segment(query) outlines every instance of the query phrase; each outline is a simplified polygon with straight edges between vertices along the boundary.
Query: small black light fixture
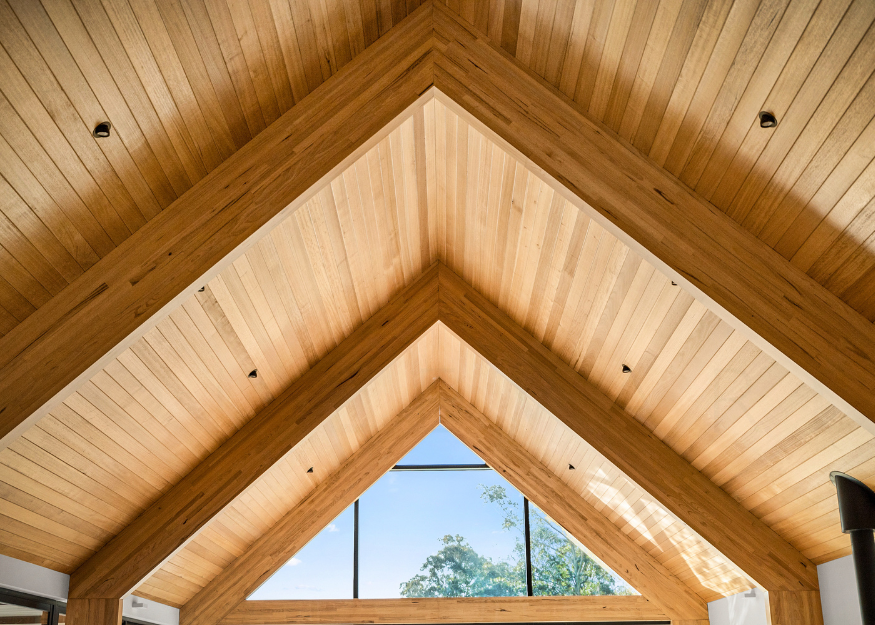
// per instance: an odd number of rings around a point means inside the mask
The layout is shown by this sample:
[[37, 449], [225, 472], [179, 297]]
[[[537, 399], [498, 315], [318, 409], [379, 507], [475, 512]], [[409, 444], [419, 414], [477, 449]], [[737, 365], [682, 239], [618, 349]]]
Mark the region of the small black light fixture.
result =
[[314, 468], [312, 467], [310, 467], [307, 471], [308, 474], [312, 474], [314, 472]]
[[627, 374], [631, 372], [631, 368], [628, 365], [624, 364], [622, 366], [622, 372], [625, 374]]
[[671, 285], [673, 286], [677, 286], [677, 283], [675, 281], [671, 281]]
[[777, 124], [777, 120], [773, 113], [766, 111], [761, 111], [758, 116], [761, 128], [774, 128]]
[[199, 294], [205, 292], [205, 286], [203, 286], [198, 289]]
[[111, 125], [109, 121], [105, 121], [97, 124], [93, 131], [93, 136], [96, 138], [106, 138], [110, 136], [111, 130]]
[[253, 369], [248, 375], [249, 380], [250, 379], [254, 379], [258, 377], [258, 374], [257, 369]]
[[575, 470], [575, 466], [569, 463], [568, 465], [568, 469], [571, 470]]

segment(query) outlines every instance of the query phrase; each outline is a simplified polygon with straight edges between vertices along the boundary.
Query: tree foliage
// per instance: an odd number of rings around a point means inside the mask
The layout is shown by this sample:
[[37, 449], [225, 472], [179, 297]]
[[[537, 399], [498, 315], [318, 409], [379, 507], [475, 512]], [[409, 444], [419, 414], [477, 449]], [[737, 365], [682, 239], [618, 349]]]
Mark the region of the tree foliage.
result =
[[[405, 597], [463, 597], [526, 595], [524, 527], [520, 506], [512, 501], [503, 486], [481, 486], [484, 501], [499, 506], [503, 514], [502, 530], [516, 533], [516, 541], [512, 556], [506, 561], [493, 562], [490, 558], [477, 554], [462, 536], [447, 535], [440, 539], [442, 547], [422, 565], [420, 573], [401, 585], [401, 595]], [[563, 529], [537, 510], [530, 510], [531, 551], [534, 595], [566, 596], [571, 595], [614, 595], [631, 593], [572, 540]]]

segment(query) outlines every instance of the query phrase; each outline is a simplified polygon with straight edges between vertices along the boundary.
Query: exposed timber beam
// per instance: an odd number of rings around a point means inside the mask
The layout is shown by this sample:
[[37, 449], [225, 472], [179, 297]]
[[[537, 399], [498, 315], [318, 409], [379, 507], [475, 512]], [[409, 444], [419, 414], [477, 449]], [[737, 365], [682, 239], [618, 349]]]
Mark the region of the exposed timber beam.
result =
[[604, 126], [585, 118], [566, 97], [523, 67], [459, 17], [437, 2], [434, 7], [435, 30], [440, 54], [435, 55], [435, 88], [557, 181], [571, 199], [588, 205], [662, 264], [686, 280], [738, 327], [745, 327], [757, 344], [826, 396], [862, 426], [875, 434], [875, 325], [664, 170], [647, 159]]
[[440, 393], [441, 423], [509, 482], [591, 550], [612, 569], [673, 620], [699, 620], [708, 618], [708, 610], [704, 601], [688, 586], [675, 576], [603, 514], [570, 487], [456, 391], [441, 382]]
[[355, 452], [336, 470], [227, 567], [196, 595], [184, 605], [180, 613], [180, 625], [215, 625], [230, 613], [271, 576], [405, 455], [438, 424], [438, 409], [440, 397], [439, 383], [435, 382]]
[[440, 319], [445, 325], [628, 476], [728, 558], [765, 590], [817, 590], [816, 566], [637, 421], [450, 270], [441, 264], [439, 273]]
[[377, 625], [410, 624], [433, 625], [471, 623], [529, 623], [560, 622], [663, 621], [666, 617], [650, 602], [640, 596], [618, 597], [606, 596], [544, 597], [429, 598], [356, 600], [282, 601], [246, 601], [221, 621], [221, 625], [324, 625], [366, 623]]
[[137, 586], [237, 496], [386, 366], [437, 321], [437, 266], [432, 266], [420, 279], [407, 287], [273, 401], [73, 573], [70, 584], [70, 598], [120, 598]]
[[124, 242], [0, 340], [0, 450], [98, 368], [100, 364], [142, 334], [145, 326], [188, 296], [227, 259], [236, 257], [261, 233], [277, 222], [284, 208], [298, 205], [309, 189], [408, 108], [432, 85], [433, 25], [430, 2], [405, 19]]

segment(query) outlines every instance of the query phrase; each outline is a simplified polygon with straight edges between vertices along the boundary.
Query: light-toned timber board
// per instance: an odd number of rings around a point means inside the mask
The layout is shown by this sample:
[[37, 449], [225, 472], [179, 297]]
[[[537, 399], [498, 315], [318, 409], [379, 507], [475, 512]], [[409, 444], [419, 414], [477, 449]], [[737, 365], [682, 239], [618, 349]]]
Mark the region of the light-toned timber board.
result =
[[[431, 86], [431, 9], [429, 5], [407, 19], [403, 28], [395, 29], [341, 71], [336, 80], [329, 81], [241, 149], [121, 246], [117, 248], [41, 309], [0, 341], [0, 435], [5, 443], [72, 382], [94, 365], [100, 354], [110, 352], [181, 293], [222, 262], [332, 170], [410, 106]], [[41, 384], [28, 383], [28, 379], [41, 379]]]
[[[128, 351], [0, 457], [3, 476], [4, 553], [70, 571], [199, 460], [367, 316], [438, 256], [653, 430], [698, 467], [723, 485], [731, 478], [752, 490], [740, 500], [780, 532], [811, 528], [787, 539], [817, 562], [849, 553], [849, 544], [836, 525], [834, 495], [826, 475], [833, 465], [871, 480], [873, 468], [871, 437], [824, 404], [818, 409], [818, 397], [656, 271], [570, 204], [548, 200], [555, 194], [528, 171], [437, 102], [406, 123], [358, 163]], [[151, 579], [167, 593], [162, 600], [179, 603], [201, 586], [199, 569], [216, 572], [230, 556], [217, 546], [185, 561], [191, 573], [170, 562]], [[112, 478], [122, 468], [94, 442], [71, 431], [87, 422], [108, 438], [98, 439], [131, 466], [140, 466], [134, 455], [151, 454], [160, 477], [148, 471]], [[515, 194], [525, 223], [541, 224], [533, 239], [519, 239], [520, 221], [510, 220]], [[456, 244], [458, 222], [470, 225], [467, 248]], [[641, 521], [644, 536], [661, 518], [647, 515]], [[717, 596], [730, 580], [704, 582]], [[756, 486], [762, 462], [767, 462], [769, 482]], [[637, 505], [620, 491], [613, 506]], [[787, 448], [795, 452], [793, 463], [777, 464]], [[813, 426], [826, 422], [826, 435], [812, 436]], [[418, 201], [424, 172], [426, 212]], [[436, 168], [429, 155], [437, 154], [448, 164]], [[246, 537], [249, 530], [233, 528], [226, 535]], [[262, 374], [255, 381], [244, 378], [256, 366]], [[618, 372], [624, 361], [634, 369], [627, 377]], [[547, 221], [551, 211], [560, 218], [558, 228]], [[195, 578], [195, 586], [180, 582], [180, 575]], [[439, 125], [434, 144], [428, 137], [434, 124]], [[460, 172], [466, 191], [456, 192]], [[467, 201], [482, 193], [488, 202]], [[578, 346], [573, 337], [591, 336]], [[550, 236], [554, 245], [537, 245]]]
[[99, 551], [85, 562], [70, 577], [70, 597], [122, 597], [136, 587], [250, 485], [284, 456], [378, 374], [437, 321], [437, 268], [433, 266], [421, 278], [397, 295], [232, 436]]
[[817, 574], [814, 565], [736, 502], [634, 419], [583, 379], [533, 337], [453, 273], [440, 266], [440, 318], [443, 323], [583, 439], [589, 443], [644, 489], [691, 526], [763, 588], [785, 590], [817, 590]]
[[650, 602], [640, 597], [525, 597], [432, 599], [426, 598], [402, 599], [297, 601], [247, 601], [234, 612], [221, 621], [221, 625], [305, 625], [326, 625], [338, 623], [373, 623], [379, 625], [411, 623], [424, 624], [484, 622], [489, 623], [527, 622], [612, 621], [665, 620], [665, 615]]
[[[522, 494], [548, 504], [546, 509], [577, 537], [581, 538], [611, 568], [640, 591], [670, 618], [707, 617], [706, 605], [691, 588], [676, 578], [609, 520], [522, 449], [519, 443], [500, 431], [479, 411], [439, 379], [357, 450], [329, 477], [322, 482], [204, 588], [183, 606], [179, 621], [184, 625], [199, 625], [219, 622], [246, 599], [250, 594], [275, 573], [329, 522], [361, 495], [363, 491], [393, 465], [440, 422], [478, 453], [494, 468], [522, 489]], [[517, 479], [522, 474], [537, 474], [529, 481]]]
[[[438, 328], [433, 326], [398, 358], [367, 385], [249, 488], [181, 550], [137, 589], [138, 595], [179, 605], [187, 602], [211, 580], [242, 555], [253, 542], [264, 534], [340, 468], [349, 457], [371, 441], [398, 414], [424, 393], [437, 378]], [[316, 532], [323, 526], [313, 523]]]
[[530, 500], [587, 547], [614, 572], [675, 621], [708, 618], [708, 608], [704, 601], [690, 588], [635, 543], [631, 537], [617, 530], [617, 526], [607, 516], [607, 511], [598, 509], [583, 498], [509, 435], [457, 392], [440, 381], [440, 416], [442, 424]]
[[[315, 2], [203, 1], [144, 3], [115, 0], [111, 2], [4, 0], [0, 5], [0, 200], [0, 334], [4, 334], [136, 231], [368, 47], [419, 6], [418, 0], [386, 3], [375, 0]], [[111, 138], [97, 140], [90, 134], [96, 124], [106, 119], [113, 125]]]
[[448, 10], [434, 8], [439, 54], [435, 56], [435, 86], [479, 121], [523, 153], [573, 194], [701, 291], [836, 395], [838, 401], [869, 429], [875, 421], [875, 327], [793, 265], [784, 260], [666, 172], [646, 160], [575, 110], [561, 95], [545, 87], [539, 79], [513, 63], [481, 34]]
[[234, 561], [182, 608], [179, 618], [182, 625], [211, 625], [218, 623], [285, 565], [301, 549], [397, 463], [439, 424], [442, 390], [440, 381], [435, 381], [414, 400], [386, 423], [384, 427], [350, 455], [343, 463]]
[[[8, 332], [318, 86], [346, 65], [419, 5], [419, 1], [332, 0], [147, 3], [113, 0], [105, 2], [5, 0], [0, 7], [0, 233], [0, 335]], [[566, 94], [588, 116], [602, 122], [870, 319], [875, 319], [873, 232], [875, 101], [875, 9], [869, 0], [769, 0], [734, 3], [729, 0], [662, 0], [642, 4], [633, 0], [491, 0], [450, 5], [521, 63]], [[772, 111], [780, 122], [775, 129], [760, 129], [756, 116], [760, 110]], [[113, 135], [96, 141], [90, 130], [102, 120], [112, 121]]]
[[645, 491], [596, 450], [524, 392], [505, 375], [443, 325], [440, 333], [441, 365], [439, 372], [441, 380], [492, 421], [504, 432], [569, 488], [596, 510], [603, 513], [678, 578], [692, 587], [707, 601], [712, 601], [718, 591], [729, 594], [753, 586], [753, 582], [652, 496]]

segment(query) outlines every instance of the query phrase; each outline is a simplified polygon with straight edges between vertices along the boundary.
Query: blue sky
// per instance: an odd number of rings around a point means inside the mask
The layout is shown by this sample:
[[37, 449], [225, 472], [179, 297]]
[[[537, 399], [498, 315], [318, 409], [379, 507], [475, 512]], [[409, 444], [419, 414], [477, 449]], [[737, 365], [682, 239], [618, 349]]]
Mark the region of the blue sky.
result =
[[[359, 598], [398, 598], [400, 585], [418, 573], [426, 558], [439, 550], [441, 537], [447, 534], [462, 535], [477, 552], [496, 561], [510, 559], [516, 538], [514, 530], [506, 531], [501, 528], [503, 514], [497, 505], [484, 502], [481, 498], [481, 485], [503, 485], [518, 505], [521, 517], [523, 496], [494, 471], [446, 471], [388, 472], [360, 498]], [[249, 598], [254, 599], [333, 599], [352, 598], [353, 537], [353, 511], [351, 505]], [[481, 459], [440, 425], [398, 464], [461, 464], [482, 463]]]

